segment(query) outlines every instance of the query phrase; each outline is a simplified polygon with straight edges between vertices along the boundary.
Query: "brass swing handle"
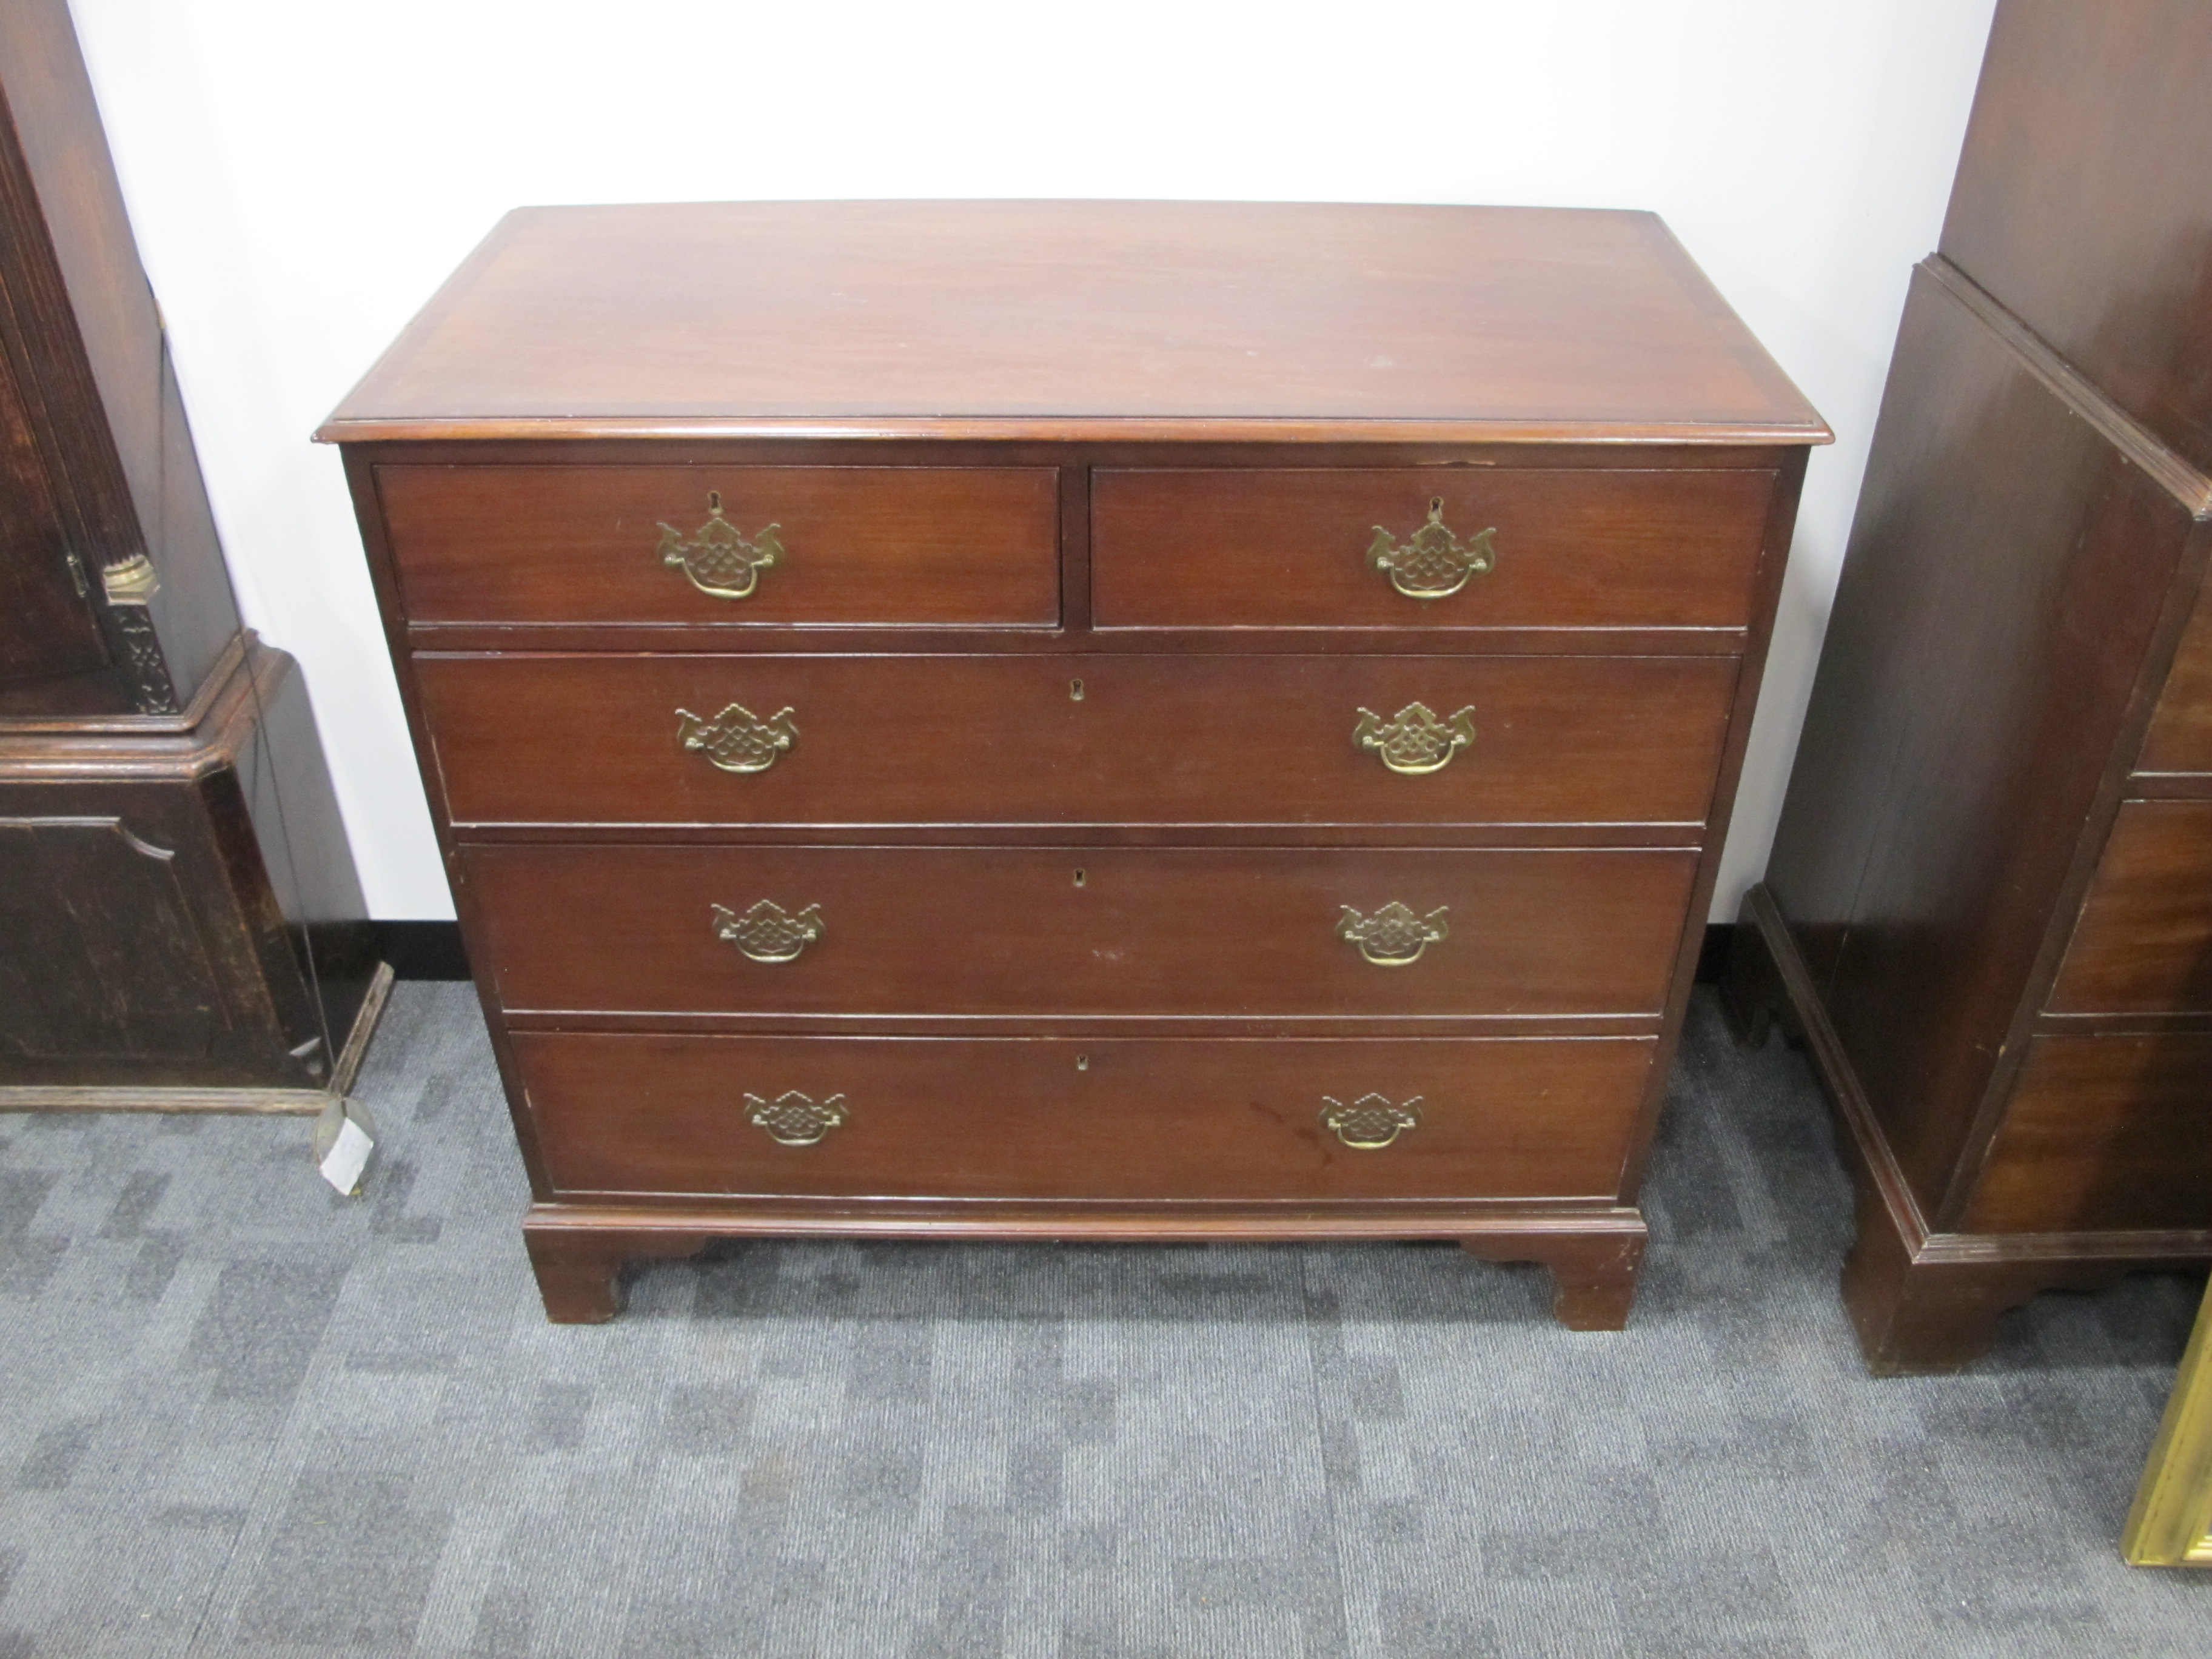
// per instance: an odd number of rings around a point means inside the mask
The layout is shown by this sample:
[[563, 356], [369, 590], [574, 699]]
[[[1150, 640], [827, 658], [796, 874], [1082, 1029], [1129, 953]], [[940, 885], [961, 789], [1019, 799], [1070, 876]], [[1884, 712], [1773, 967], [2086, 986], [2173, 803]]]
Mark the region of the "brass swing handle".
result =
[[702, 753], [718, 769], [739, 775], [766, 771], [799, 735], [789, 706], [763, 721], [741, 705], [732, 702], [711, 719], [678, 708], [678, 741], [684, 750]]
[[1372, 568], [1387, 574], [1395, 592], [1419, 601], [1431, 601], [1458, 592], [1473, 577], [1488, 574], [1495, 565], [1495, 526], [1483, 530], [1464, 544], [1443, 522], [1443, 498], [1436, 496], [1430, 501], [1427, 521], [1400, 544], [1385, 527], [1376, 526], [1365, 559]]
[[747, 1121], [780, 1145], [801, 1147], [819, 1143], [830, 1132], [845, 1123], [848, 1115], [842, 1094], [830, 1096], [818, 1103], [803, 1092], [791, 1091], [771, 1101], [746, 1091]]
[[779, 964], [795, 961], [810, 945], [822, 937], [824, 928], [818, 905], [809, 905], [794, 915], [774, 902], [763, 898], [740, 915], [717, 902], [710, 906], [713, 932], [718, 939], [732, 945], [743, 955], [757, 963]]
[[773, 522], [749, 540], [725, 516], [720, 491], [708, 491], [709, 514], [706, 522], [688, 536], [664, 521], [658, 524], [662, 534], [657, 550], [662, 564], [681, 568], [697, 591], [712, 598], [732, 601], [744, 599], [755, 592], [762, 572], [775, 566], [785, 555]]
[[1325, 1095], [1319, 1121], [1345, 1145], [1356, 1150], [1379, 1150], [1394, 1143], [1402, 1133], [1419, 1127], [1423, 1120], [1420, 1097], [1414, 1097], [1399, 1106], [1379, 1093], [1369, 1093], [1347, 1104]]
[[1448, 907], [1439, 907], [1423, 917], [1401, 902], [1392, 901], [1369, 916], [1350, 906], [1340, 906], [1343, 915], [1335, 931], [1338, 936], [1355, 945], [1363, 958], [1371, 964], [1388, 967], [1409, 965], [1418, 961], [1430, 945], [1440, 943], [1449, 937]]
[[1356, 748], [1376, 754], [1387, 769], [1403, 775], [1418, 775], [1441, 770], [1461, 748], [1471, 745], [1476, 735], [1472, 721], [1473, 706], [1465, 707], [1443, 720], [1425, 704], [1417, 702], [1401, 709], [1388, 721], [1364, 706], [1356, 709], [1358, 718], [1352, 737]]

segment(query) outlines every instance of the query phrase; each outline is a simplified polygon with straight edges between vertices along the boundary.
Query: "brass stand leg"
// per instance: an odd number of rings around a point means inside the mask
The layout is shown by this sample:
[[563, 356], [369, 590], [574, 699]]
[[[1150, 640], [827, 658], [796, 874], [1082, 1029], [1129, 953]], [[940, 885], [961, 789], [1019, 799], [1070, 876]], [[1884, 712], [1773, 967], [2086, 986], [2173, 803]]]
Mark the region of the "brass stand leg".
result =
[[562, 1227], [526, 1221], [525, 1241], [550, 1322], [595, 1323], [611, 1321], [624, 1305], [622, 1268], [630, 1260], [676, 1258], [696, 1254], [708, 1242], [704, 1233]]
[[1554, 1282], [1553, 1316], [1568, 1329], [1613, 1331], [1624, 1328], [1632, 1305], [1647, 1237], [1639, 1225], [1594, 1234], [1472, 1235], [1459, 1239], [1463, 1249], [1480, 1259], [1494, 1261], [1535, 1261], [1550, 1268]]

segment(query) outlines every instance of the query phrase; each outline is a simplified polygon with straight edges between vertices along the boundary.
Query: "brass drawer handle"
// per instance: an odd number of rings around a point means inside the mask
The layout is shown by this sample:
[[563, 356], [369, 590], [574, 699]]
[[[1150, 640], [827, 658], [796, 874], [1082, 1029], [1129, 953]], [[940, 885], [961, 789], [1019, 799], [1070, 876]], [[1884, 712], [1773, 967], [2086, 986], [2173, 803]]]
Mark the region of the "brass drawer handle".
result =
[[1393, 901], [1370, 916], [1364, 916], [1352, 907], [1340, 906], [1343, 915], [1336, 930], [1339, 936], [1355, 944], [1364, 959], [1371, 964], [1389, 967], [1408, 965], [1419, 960], [1429, 945], [1443, 941], [1448, 936], [1448, 907], [1440, 907], [1422, 918], [1401, 902]]
[[748, 1120], [780, 1145], [797, 1146], [817, 1145], [832, 1130], [847, 1121], [843, 1095], [834, 1095], [817, 1104], [808, 1095], [792, 1090], [771, 1102], [747, 1091], [744, 1097], [748, 1105]]
[[704, 595], [726, 600], [741, 600], [755, 592], [761, 571], [775, 566], [783, 556], [775, 523], [768, 525], [750, 542], [725, 518], [720, 491], [708, 491], [709, 519], [689, 538], [664, 521], [658, 526], [663, 533], [657, 550], [663, 564], [681, 568], [695, 587]]
[[758, 720], [742, 705], [732, 702], [710, 720], [680, 708], [675, 711], [679, 720], [678, 737], [684, 750], [702, 752], [717, 769], [743, 774], [762, 772], [773, 765], [780, 754], [792, 746], [799, 734], [791, 717], [794, 711], [787, 706], [765, 722]]
[[1443, 500], [1438, 496], [1430, 501], [1427, 521], [1400, 544], [1387, 529], [1377, 526], [1365, 558], [1371, 568], [1386, 573], [1397, 592], [1420, 601], [1434, 600], [1459, 592], [1473, 576], [1489, 574], [1495, 563], [1494, 527], [1485, 530], [1463, 544], [1443, 522]]
[[1376, 753], [1387, 768], [1399, 774], [1419, 775], [1437, 771], [1449, 763], [1456, 751], [1474, 741], [1471, 704], [1442, 720], [1425, 705], [1417, 702], [1404, 708], [1389, 722], [1364, 707], [1356, 709], [1359, 718], [1353, 734], [1354, 744], [1361, 750]]
[[1359, 1150], [1376, 1150], [1391, 1145], [1401, 1133], [1418, 1127], [1422, 1123], [1421, 1097], [1415, 1097], [1398, 1106], [1379, 1093], [1369, 1093], [1348, 1105], [1324, 1095], [1325, 1106], [1320, 1115], [1322, 1123], [1347, 1146]]
[[711, 905], [714, 933], [719, 939], [732, 944], [741, 954], [758, 963], [782, 963], [796, 960], [809, 944], [821, 938], [823, 929], [818, 905], [811, 905], [794, 916], [772, 901], [763, 898], [740, 916], [720, 903]]

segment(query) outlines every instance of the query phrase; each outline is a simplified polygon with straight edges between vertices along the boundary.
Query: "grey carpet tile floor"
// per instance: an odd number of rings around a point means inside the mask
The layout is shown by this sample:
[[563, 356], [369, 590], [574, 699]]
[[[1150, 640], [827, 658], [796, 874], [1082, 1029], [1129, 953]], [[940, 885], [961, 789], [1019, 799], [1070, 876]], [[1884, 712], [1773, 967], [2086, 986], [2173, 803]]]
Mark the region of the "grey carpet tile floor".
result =
[[1625, 1334], [1570, 1334], [1550, 1322], [1542, 1272], [1475, 1263], [1450, 1245], [1218, 1248], [749, 1244], [639, 1274], [626, 1316], [601, 1328], [544, 1323], [519, 1242], [524, 1191], [481, 1025], [465, 987], [401, 987], [362, 1083], [384, 1133], [363, 1198], [338, 1199], [312, 1172], [303, 1121], [47, 1115], [0, 1118], [0, 1659], [47, 1656], [886, 1656], [1475, 1659], [1475, 1656], [2203, 1656], [2212, 1651], [2212, 1576], [2130, 1571], [2114, 1543], [2192, 1314], [2197, 1287], [2181, 1278], [2140, 1278], [2095, 1296], [2048, 1296], [2008, 1322], [1998, 1352], [1962, 1377], [1875, 1381], [1864, 1374], [1833, 1291], [1850, 1213], [1820, 1103], [1801, 1055], [1735, 1051], [1704, 999], [1696, 1006], [1646, 1197], [1654, 1238], [1643, 1297]]

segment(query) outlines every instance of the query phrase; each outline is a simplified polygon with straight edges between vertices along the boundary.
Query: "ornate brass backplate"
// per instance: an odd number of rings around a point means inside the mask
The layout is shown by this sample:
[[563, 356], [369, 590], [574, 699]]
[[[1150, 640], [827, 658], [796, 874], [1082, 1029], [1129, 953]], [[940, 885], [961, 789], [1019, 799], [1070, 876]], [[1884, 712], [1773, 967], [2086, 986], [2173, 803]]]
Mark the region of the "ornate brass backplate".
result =
[[763, 1129], [777, 1144], [796, 1146], [819, 1143], [830, 1132], [847, 1121], [843, 1095], [833, 1095], [817, 1104], [805, 1094], [793, 1090], [770, 1102], [748, 1091], [744, 1097], [748, 1106], [748, 1121]]
[[1347, 1146], [1360, 1150], [1376, 1150], [1389, 1146], [1404, 1132], [1419, 1127], [1422, 1121], [1420, 1096], [1396, 1106], [1382, 1095], [1370, 1092], [1348, 1105], [1326, 1095], [1320, 1121]]
[[792, 746], [799, 734], [789, 706], [763, 722], [741, 705], [732, 702], [710, 720], [680, 708], [675, 711], [679, 720], [678, 737], [684, 750], [702, 752], [715, 767], [732, 773], [757, 773], [773, 765], [780, 754]]
[[1385, 766], [1400, 774], [1419, 775], [1437, 771], [1449, 763], [1456, 750], [1474, 742], [1472, 705], [1442, 720], [1426, 705], [1417, 702], [1404, 708], [1389, 722], [1364, 707], [1358, 708], [1358, 720], [1352, 737], [1357, 747], [1377, 754]]
[[811, 943], [821, 938], [823, 929], [818, 905], [811, 905], [794, 916], [773, 902], [763, 898], [754, 904], [741, 916], [719, 903], [712, 905], [714, 934], [720, 939], [732, 944], [744, 956], [760, 963], [781, 963], [795, 960]]
[[658, 526], [663, 533], [657, 550], [663, 564], [682, 568], [695, 587], [708, 596], [730, 600], [744, 599], [756, 590], [761, 571], [775, 566], [783, 556], [775, 524], [768, 525], [750, 542], [725, 518], [720, 491], [708, 491], [709, 518], [689, 538], [664, 521]]
[[1401, 902], [1393, 901], [1370, 916], [1364, 916], [1352, 907], [1341, 906], [1343, 915], [1336, 930], [1339, 936], [1355, 944], [1364, 960], [1378, 966], [1400, 966], [1417, 962], [1430, 944], [1443, 942], [1448, 936], [1448, 907], [1439, 907], [1422, 918]]
[[1430, 501], [1427, 521], [1400, 544], [1388, 530], [1377, 525], [1365, 558], [1371, 568], [1387, 573], [1392, 586], [1400, 593], [1423, 602], [1457, 593], [1473, 576], [1486, 574], [1493, 568], [1495, 527], [1486, 529], [1463, 545], [1443, 521], [1443, 501], [1440, 496]]

